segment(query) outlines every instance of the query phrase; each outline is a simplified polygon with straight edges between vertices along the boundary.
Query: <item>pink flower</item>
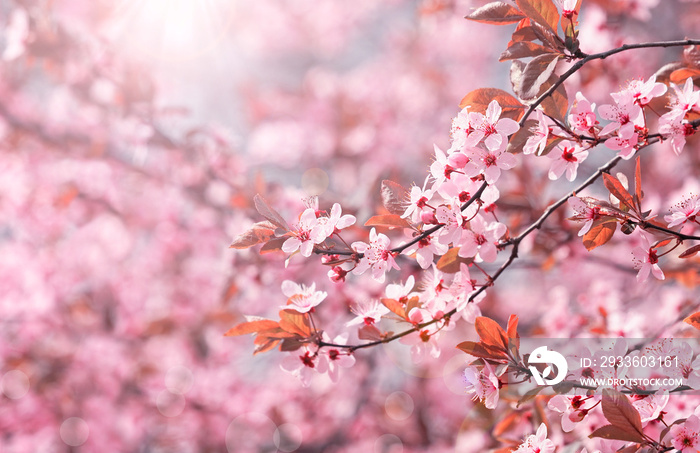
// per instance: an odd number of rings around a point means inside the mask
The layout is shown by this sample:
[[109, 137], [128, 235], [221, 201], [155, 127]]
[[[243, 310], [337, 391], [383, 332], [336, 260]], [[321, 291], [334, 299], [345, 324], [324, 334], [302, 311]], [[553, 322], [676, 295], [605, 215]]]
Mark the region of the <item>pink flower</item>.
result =
[[496, 242], [504, 235], [507, 229], [504, 224], [497, 222], [487, 223], [479, 214], [469, 222], [470, 229], [465, 230], [459, 243], [460, 248], [458, 255], [465, 258], [478, 256], [478, 259], [488, 262], [492, 262], [496, 260], [497, 254]]
[[[325, 361], [326, 365], [324, 371], [327, 371], [332, 382], [337, 382], [339, 377], [339, 367], [346, 368], [352, 367], [355, 363], [355, 357], [347, 348], [341, 348], [325, 347], [320, 350], [320, 355]], [[325, 332], [323, 334], [323, 341], [339, 345], [343, 345], [347, 344], [347, 333], [336, 336], [332, 342]]]
[[383, 283], [385, 279], [385, 272], [392, 268], [399, 270], [399, 266], [395, 262], [393, 253], [390, 249], [390, 241], [388, 237], [381, 233], [377, 234], [375, 228], [372, 228], [370, 235], [370, 244], [358, 241], [350, 245], [355, 252], [364, 254], [363, 256], [352, 272], [357, 275], [364, 273], [367, 269], [372, 268], [372, 277], [378, 282]]
[[291, 374], [299, 379], [304, 387], [308, 387], [314, 374], [320, 372], [325, 372], [327, 364], [325, 360], [319, 360], [319, 354], [312, 350], [309, 345], [305, 345], [301, 348], [291, 352], [283, 359], [280, 365], [281, 369], [286, 372]]
[[547, 430], [546, 426], [543, 422], [538, 428], [536, 434], [528, 436], [524, 442], [512, 453], [553, 453], [555, 449], [555, 445], [551, 440], [547, 439]]
[[675, 94], [675, 98], [671, 106], [673, 111], [684, 114], [695, 108], [700, 100], [700, 91], [695, 90], [692, 77], [688, 77], [682, 89], [680, 89], [674, 84], [670, 84]]
[[356, 218], [350, 214], [342, 215], [342, 209], [339, 203], [335, 203], [332, 207], [330, 216], [324, 216], [318, 217], [318, 222], [323, 231], [323, 235], [329, 237], [343, 229], [352, 225], [356, 222]]
[[630, 81], [625, 89], [618, 93], [613, 93], [612, 96], [616, 101], [626, 99], [631, 96], [635, 103], [641, 106], [645, 106], [655, 97], [661, 96], [667, 92], [667, 85], [655, 81], [656, 76], [652, 75], [649, 80], [645, 82], [639, 79], [635, 79]]
[[612, 150], [619, 150], [618, 155], [627, 161], [634, 155], [639, 140], [638, 137], [638, 133], [635, 132], [635, 128], [631, 124], [627, 124], [619, 129], [617, 137], [611, 137], [605, 141], [605, 145]]
[[[596, 403], [591, 397], [581, 396], [580, 395], [574, 396], [556, 395], [548, 402], [548, 408], [562, 414], [561, 423], [563, 432], [571, 432], [575, 428], [577, 424], [584, 420], [590, 410], [594, 407]], [[588, 407], [585, 406], [588, 402]]]
[[578, 221], [586, 221], [577, 235], [580, 237], [586, 234], [590, 229], [595, 221], [601, 218], [600, 208], [595, 205], [590, 205], [584, 202], [583, 199], [576, 197], [570, 197], [568, 201], [569, 205], [574, 209], [575, 215], [568, 219]]
[[598, 124], [597, 117], [593, 111], [595, 108], [595, 104], [591, 104], [584, 96], [581, 92], [577, 92], [574, 107], [572, 108], [568, 118], [569, 123], [575, 132], [582, 134], [590, 132], [593, 127]]
[[692, 415], [683, 423], [671, 426], [668, 436], [671, 438], [671, 443], [676, 450], [683, 453], [697, 453], [700, 449], [700, 418], [696, 415]]
[[371, 299], [355, 304], [350, 310], [357, 316], [350, 321], [346, 323], [346, 326], [351, 326], [360, 324], [371, 325], [378, 321], [381, 317], [390, 312], [388, 308], [375, 299]]
[[536, 127], [532, 127], [530, 131], [532, 134], [526, 142], [523, 148], [523, 153], [527, 155], [535, 153], [540, 154], [543, 152], [547, 144], [547, 140], [549, 135], [549, 127], [547, 123], [545, 115], [540, 110], [536, 110], [536, 114], [538, 122]]
[[413, 223], [420, 223], [422, 211], [429, 210], [428, 203], [433, 195], [432, 190], [426, 190], [426, 187], [429, 177], [427, 177], [422, 188], [415, 185], [412, 186], [410, 193], [410, 201], [408, 206], [401, 218], [410, 218]]
[[427, 269], [433, 262], [435, 254], [436, 255], [440, 256], [445, 254], [448, 250], [448, 245], [442, 244], [438, 241], [434, 240], [433, 236], [429, 235], [404, 250], [404, 254], [410, 254], [415, 253], [417, 262], [422, 269]]
[[447, 245], [458, 242], [462, 235], [462, 225], [464, 221], [460, 207], [459, 199], [454, 198], [450, 204], [440, 206], [436, 209], [435, 216], [439, 223], [444, 225], [438, 234], [438, 242], [441, 244]]
[[639, 269], [637, 276], [637, 281], [642, 282], [646, 281], [650, 273], [656, 278], [663, 281], [665, 277], [661, 269], [658, 264], [658, 257], [656, 251], [650, 245], [646, 236], [642, 235], [643, 246], [636, 247], [632, 252], [634, 265], [635, 269]]
[[671, 213], [672, 214], [664, 216], [664, 220], [668, 223], [669, 228], [689, 222], [698, 222], [696, 217], [700, 211], [700, 197], [696, 196], [692, 196], [673, 206]]
[[695, 129], [688, 122], [684, 120], [684, 116], [685, 115], [673, 110], [661, 116], [659, 120], [659, 133], [666, 139], [670, 139], [672, 147], [677, 156], [681, 153], [686, 143], [686, 137], [695, 134]]
[[479, 400], [483, 402], [486, 408], [491, 409], [495, 409], [499, 399], [499, 395], [500, 383], [491, 366], [487, 361], [480, 371], [476, 366], [469, 365], [464, 372], [464, 377], [467, 383], [466, 390], [468, 394], [474, 394], [473, 400]]
[[487, 183], [491, 184], [495, 183], [500, 176], [502, 170], [508, 170], [512, 168], [516, 165], [517, 161], [514, 155], [506, 151], [507, 142], [503, 141], [500, 148], [491, 148], [487, 149], [479, 148], [472, 148], [469, 152], [470, 161], [465, 167], [465, 173], [468, 175], [475, 175], [479, 173], [483, 173]]
[[507, 140], [508, 136], [516, 132], [519, 128], [518, 123], [510, 118], [503, 118], [499, 119], [502, 109], [496, 100], [492, 100], [488, 106], [485, 115], [477, 112], [469, 112], [469, 121], [474, 130], [467, 138], [465, 143], [469, 146], [475, 146], [483, 139], [486, 146], [489, 150], [495, 150], [500, 149]]
[[315, 283], [312, 283], [310, 287], [300, 285], [289, 280], [282, 281], [282, 291], [284, 295], [288, 297], [288, 301], [286, 305], [281, 306], [281, 308], [295, 310], [300, 313], [306, 313], [322, 302], [327, 296], [326, 292], [315, 290]]
[[326, 239], [325, 228], [318, 221], [314, 208], [307, 208], [302, 214], [295, 228], [292, 232], [293, 236], [287, 239], [282, 246], [282, 250], [286, 253], [293, 253], [299, 249], [303, 257], [309, 257], [313, 251], [313, 246], [322, 242]]
[[553, 150], [547, 156], [553, 160], [548, 175], [549, 179], [556, 180], [565, 173], [568, 180], [572, 181], [576, 178], [578, 165], [588, 157], [588, 151], [581, 148], [576, 144], [570, 141], [564, 140]]
[[600, 135], [606, 135], [614, 131], [627, 124], [631, 124], [643, 128], [645, 124], [643, 111], [641, 107], [636, 103], [631, 95], [627, 94], [626, 96], [618, 96], [616, 99], [616, 105], [601, 105], [598, 110], [602, 118], [612, 121], [600, 131]]

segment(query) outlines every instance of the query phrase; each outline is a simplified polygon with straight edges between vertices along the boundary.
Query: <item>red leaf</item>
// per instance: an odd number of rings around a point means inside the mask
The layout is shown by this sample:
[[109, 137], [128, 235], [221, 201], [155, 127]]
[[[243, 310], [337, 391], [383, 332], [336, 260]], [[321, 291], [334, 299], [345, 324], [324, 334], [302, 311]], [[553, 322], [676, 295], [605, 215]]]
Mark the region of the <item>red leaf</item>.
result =
[[617, 226], [617, 222], [611, 221], [606, 221], [601, 223], [595, 224], [593, 226], [583, 237], [583, 244], [587, 249], [589, 251], [608, 242], [613, 236]]
[[259, 333], [257, 332], [273, 329], [279, 327], [279, 323], [275, 321], [267, 319], [249, 317], [250, 320], [239, 324], [228, 330], [223, 336], [236, 336], [254, 333]]
[[285, 309], [279, 312], [280, 318], [279, 327], [288, 332], [294, 334], [299, 335], [304, 338], [310, 337], [312, 333], [307, 314], [296, 312], [298, 311]]
[[475, 321], [475, 328], [483, 344], [496, 347], [497, 348], [502, 348], [505, 352], [508, 347], [508, 342], [506, 332], [493, 320], [487, 317], [477, 317]]
[[518, 7], [524, 14], [535, 22], [550, 30], [554, 34], [556, 34], [560, 16], [558, 11], [552, 0], [515, 0]]
[[508, 320], [507, 329], [507, 336], [510, 341], [515, 344], [516, 347], [519, 348], [520, 341], [520, 337], [517, 331], [518, 322], [518, 318], [516, 314], [511, 314]]
[[554, 72], [559, 58], [559, 54], [547, 53], [536, 57], [529, 61], [523, 70], [520, 84], [517, 88], [516, 93], [521, 98], [527, 100], [534, 99], [543, 92], [543, 86]]
[[262, 242], [268, 241], [274, 234], [276, 227], [274, 224], [268, 221], [265, 221], [256, 223], [249, 229], [235, 238], [229, 248], [241, 249], [245, 249]]
[[[551, 95], [544, 99], [540, 105], [545, 114], [560, 121], [565, 122], [566, 117], [569, 105], [568, 102], [568, 98], [564, 84], [560, 84]], [[549, 79], [541, 88], [542, 93], [546, 91], [555, 83], [558, 78], [556, 75], [552, 74]], [[556, 143], [561, 141], [558, 137]], [[544, 151], [541, 155], [545, 155]], [[548, 143], [552, 143], [549, 140]]]
[[494, 347], [471, 341], [466, 341], [457, 345], [456, 347], [466, 353], [475, 357], [492, 360], [498, 362], [504, 361], [508, 359], [507, 354], [503, 351]]
[[502, 108], [502, 112], [501, 117], [505, 117], [513, 119], [517, 121], [522, 117], [526, 108], [520, 101], [505, 91], [495, 88], [481, 88], [468, 93], [460, 102], [459, 107], [463, 108], [470, 105], [470, 111], [476, 112], [485, 113], [488, 106], [492, 100], [496, 100]]
[[527, 141], [532, 135], [532, 129], [537, 126], [537, 121], [531, 117], [524, 122], [524, 123], [510, 138], [508, 142], [507, 148], [507, 152], [514, 154], [517, 154], [523, 151], [523, 148]]
[[700, 252], [700, 244], [688, 248], [679, 255], [679, 258], [689, 258]]
[[503, 61], [521, 58], [529, 58], [548, 53], [553, 53], [553, 50], [536, 43], [524, 41], [512, 43], [499, 57], [499, 61]]
[[270, 240], [262, 246], [259, 252], [261, 254], [269, 253], [278, 251], [282, 251], [282, 246], [284, 242], [289, 238], [285, 236], [286, 237], [282, 237], [274, 238]]
[[697, 312], [689, 316], [684, 319], [684, 322], [690, 325], [699, 330], [700, 330], [700, 312]]
[[617, 198], [622, 203], [632, 210], [636, 210], [632, 196], [617, 178], [607, 173], [603, 173], [603, 178], [605, 186], [608, 190], [610, 194]]
[[636, 161], [635, 172], [635, 190], [636, 206], [638, 211], [641, 212], [641, 201], [643, 197], [643, 194], [641, 186], [641, 174], [640, 157], [638, 156]]
[[683, 83], [688, 77], [692, 77], [695, 80], [700, 78], [700, 69], [690, 68], [684, 68], [673, 71], [671, 74], [670, 77], [671, 82], [679, 85]]
[[395, 228], [411, 228], [411, 226], [406, 220], [395, 214], [389, 214], [387, 215], [377, 215], [370, 218], [365, 224], [365, 226], [373, 226]]
[[261, 215], [278, 227], [282, 229], [286, 232], [290, 229], [288, 225], [278, 212], [269, 206], [262, 196], [256, 194], [254, 198], [254, 203], [257, 210]]
[[406, 312], [403, 305], [399, 302], [393, 299], [383, 298], [381, 301], [383, 305], [384, 305], [391, 311], [403, 319], [407, 319]]
[[263, 337], [259, 337], [264, 340], [257, 344], [254, 350], [253, 355], [255, 355], [266, 352], [274, 348], [281, 340]]
[[362, 340], [377, 341], [381, 340], [382, 336], [381, 332], [378, 328], [373, 325], [366, 325], [358, 329], [358, 338]]
[[635, 442], [640, 444], [645, 439], [635, 432], [631, 432], [627, 431], [615, 426], [611, 425], [606, 425], [597, 429], [589, 435], [589, 438], [593, 438], [598, 437], [606, 439], [611, 439]]
[[459, 248], [451, 248], [439, 259], [436, 265], [439, 270], [445, 273], [452, 274], [456, 273], [460, 271], [461, 264], [469, 264], [473, 262], [473, 258], [463, 258], [458, 256]]
[[602, 408], [604, 416], [614, 427], [618, 428], [631, 437], [636, 437], [636, 442], [641, 442], [644, 440], [642, 424], [640, 414], [625, 395], [615, 390], [607, 388], [603, 389], [602, 404]]
[[405, 212], [407, 205], [410, 200], [410, 193], [405, 187], [395, 182], [388, 180], [383, 180], [381, 186], [381, 195], [384, 207], [392, 214], [401, 215]]
[[515, 23], [525, 18], [525, 17], [519, 10], [508, 4], [497, 1], [495, 2], [489, 3], [479, 8], [464, 18], [483, 23], [501, 25]]

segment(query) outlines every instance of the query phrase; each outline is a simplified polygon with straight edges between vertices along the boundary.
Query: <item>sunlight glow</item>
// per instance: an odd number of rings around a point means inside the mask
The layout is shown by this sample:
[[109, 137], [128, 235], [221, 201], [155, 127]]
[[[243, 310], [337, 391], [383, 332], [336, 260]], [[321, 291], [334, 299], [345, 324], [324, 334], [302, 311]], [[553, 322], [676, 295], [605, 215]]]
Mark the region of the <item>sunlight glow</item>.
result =
[[130, 54], [145, 58], [151, 58], [161, 60], [190, 60], [208, 52], [215, 51], [231, 25], [231, 14], [233, 2], [224, 0], [123, 0], [113, 12], [113, 26], [118, 40]]

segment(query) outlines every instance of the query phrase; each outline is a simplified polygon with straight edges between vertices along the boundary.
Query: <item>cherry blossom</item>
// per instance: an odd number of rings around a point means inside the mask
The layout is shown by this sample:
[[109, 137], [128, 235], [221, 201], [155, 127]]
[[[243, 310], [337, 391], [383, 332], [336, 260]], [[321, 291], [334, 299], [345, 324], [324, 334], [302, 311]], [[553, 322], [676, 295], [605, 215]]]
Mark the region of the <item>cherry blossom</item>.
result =
[[570, 432], [574, 430], [577, 424], [583, 421], [590, 411], [597, 403], [596, 399], [590, 396], [584, 396], [578, 395], [574, 396], [556, 395], [548, 402], [548, 408], [562, 414], [561, 421], [562, 430], [565, 432]]
[[305, 345], [298, 350], [289, 352], [282, 361], [280, 365], [282, 370], [293, 375], [301, 382], [304, 387], [310, 386], [311, 380], [316, 373], [324, 373], [327, 369], [327, 362], [325, 357], [321, 358], [316, 351], [313, 350], [311, 346]]
[[656, 278], [660, 280], [664, 280], [665, 276], [658, 263], [657, 251], [651, 247], [646, 236], [642, 234], [642, 245], [635, 247], [632, 251], [635, 269], [639, 270], [637, 277], [637, 281], [641, 283], [647, 280], [650, 273]]
[[484, 366], [480, 369], [474, 365], [468, 366], [464, 371], [464, 377], [467, 385], [466, 388], [467, 394], [473, 394], [473, 400], [478, 400], [484, 403], [485, 407], [489, 409], [495, 409], [498, 403], [499, 398], [500, 382], [489, 362], [485, 362]]
[[496, 260], [497, 254], [496, 242], [504, 235], [507, 229], [504, 224], [497, 222], [486, 222], [482, 216], [478, 215], [469, 222], [470, 229], [465, 230], [459, 243], [460, 249], [458, 253], [460, 257], [476, 257], [480, 261], [492, 262]]
[[549, 135], [549, 127], [545, 116], [542, 111], [536, 109], [537, 126], [531, 128], [531, 134], [523, 148], [523, 154], [541, 154], [545, 149]]
[[361, 324], [370, 325], [374, 325], [381, 317], [390, 312], [388, 308], [375, 299], [368, 299], [355, 304], [349, 309], [357, 316], [350, 321], [346, 323], [346, 326], [351, 326]]
[[422, 188], [415, 185], [411, 186], [410, 197], [410, 201], [406, 210], [402, 215], [401, 218], [410, 218], [415, 223], [419, 223], [421, 220], [421, 213], [425, 210], [429, 210], [428, 203], [433, 195], [432, 190], [426, 190], [426, 186], [428, 182], [429, 177], [427, 177]]
[[469, 112], [469, 123], [473, 127], [474, 131], [466, 138], [465, 143], [469, 146], [475, 146], [483, 139], [486, 146], [490, 151], [494, 151], [503, 149], [509, 135], [515, 133], [519, 128], [518, 123], [510, 118], [500, 118], [502, 110], [498, 102], [494, 100], [489, 103], [485, 114], [474, 112]]
[[668, 227], [670, 228], [690, 222], [697, 222], [696, 218], [700, 210], [700, 197], [691, 195], [690, 197], [677, 204], [672, 207], [671, 214], [664, 216], [664, 220], [668, 223]]
[[459, 199], [453, 199], [450, 204], [440, 206], [436, 209], [435, 216], [440, 225], [444, 225], [438, 236], [438, 242], [441, 244], [447, 245], [458, 242], [462, 235], [462, 227], [464, 220], [460, 207]]
[[595, 104], [591, 104], [580, 91], [576, 93], [575, 101], [568, 118], [569, 123], [575, 132], [582, 134], [588, 134], [598, 123], [597, 118], [594, 112], [595, 108]]
[[685, 82], [682, 89], [675, 84], [671, 84], [674, 93], [674, 97], [671, 106], [672, 112], [680, 114], [684, 116], [687, 112], [698, 108], [698, 104], [700, 101], [700, 91], [696, 90], [695, 89], [692, 77], [688, 77]]
[[[337, 382], [339, 378], [339, 368], [347, 368], [352, 367], [355, 363], [355, 356], [345, 348], [339, 348], [327, 347], [320, 350], [320, 355], [324, 356], [326, 365], [325, 368], [332, 382]], [[348, 333], [345, 333], [337, 336], [331, 341], [327, 334], [324, 332], [322, 340], [337, 345], [343, 345], [347, 344]]]
[[686, 143], [686, 137], [694, 134], [695, 130], [688, 122], [683, 119], [683, 114], [673, 110], [661, 116], [659, 120], [659, 133], [663, 135], [665, 139], [670, 139], [672, 148], [676, 155], [680, 155]]
[[334, 203], [331, 210], [330, 216], [322, 216], [318, 217], [318, 222], [323, 231], [323, 236], [328, 237], [338, 233], [339, 231], [352, 225], [356, 222], [356, 218], [350, 214], [342, 215], [342, 209], [339, 203]]
[[636, 79], [631, 80], [622, 92], [616, 93], [612, 93], [612, 96], [618, 103], [623, 102], [630, 96], [638, 105], [643, 106], [647, 105], [654, 97], [658, 97], [664, 95], [668, 88], [665, 84], [656, 82], [656, 76], [652, 75], [647, 81]]
[[[502, 170], [510, 170], [516, 165], [517, 161], [514, 155], [506, 151], [506, 141], [503, 141], [500, 148], [490, 148], [486, 149], [480, 148], [472, 148], [469, 152], [470, 162], [466, 165], [465, 170], [468, 175], [483, 173], [487, 183], [492, 184], [496, 182], [499, 178]], [[471, 171], [467, 171], [470, 167], [474, 169]]]
[[286, 253], [293, 253], [299, 249], [302, 256], [307, 257], [311, 256], [315, 244], [319, 244], [326, 239], [326, 229], [324, 225], [320, 223], [313, 208], [307, 208], [302, 214], [292, 233], [292, 237], [288, 238], [282, 246], [282, 250]]
[[547, 439], [547, 427], [543, 422], [538, 428], [535, 434], [527, 437], [525, 441], [513, 453], [553, 453], [555, 449], [554, 443], [549, 439]]
[[623, 159], [628, 160], [634, 155], [639, 139], [639, 135], [632, 127], [628, 127], [624, 128], [620, 128], [617, 136], [612, 137], [605, 141], [605, 145], [612, 150], [619, 150], [618, 155], [622, 157]]
[[576, 177], [579, 164], [585, 160], [588, 156], [588, 151], [582, 148], [578, 144], [565, 140], [558, 144], [556, 148], [547, 155], [552, 161], [548, 175], [549, 179], [553, 180], [557, 179], [566, 173], [566, 177], [569, 181], [573, 181]]
[[585, 235], [590, 229], [595, 221], [601, 219], [601, 212], [599, 207], [595, 205], [590, 205], [584, 202], [581, 198], [573, 196], [568, 199], [569, 204], [576, 214], [569, 220], [582, 221], [586, 222], [579, 231], [578, 234], [579, 237]]
[[434, 239], [432, 235], [428, 235], [409, 247], [405, 249], [403, 253], [410, 254], [416, 253], [416, 261], [422, 269], [427, 269], [433, 262], [435, 256], [443, 256], [448, 250], [448, 245], [444, 244], [439, 241]]
[[320, 304], [327, 296], [326, 292], [315, 290], [315, 283], [312, 283], [311, 286], [307, 287], [288, 280], [282, 281], [282, 293], [289, 298], [287, 304], [282, 306], [283, 309], [291, 309], [301, 313], [307, 313]]
[[359, 275], [371, 268], [371, 272], [372, 278], [381, 283], [385, 281], [385, 273], [389, 270], [393, 268], [398, 270], [399, 268], [394, 259], [394, 253], [390, 249], [390, 240], [386, 235], [376, 232], [375, 227], [370, 230], [369, 244], [362, 242], [353, 242], [351, 246], [354, 251], [363, 255], [359, 262], [352, 272]]
[[694, 453], [700, 450], [700, 418], [696, 415], [691, 415], [683, 423], [671, 426], [668, 436], [673, 447], [678, 451], [684, 453]]
[[643, 110], [634, 100], [630, 93], [625, 92], [621, 92], [621, 95], [617, 97], [615, 105], [606, 104], [599, 107], [598, 111], [601, 117], [610, 121], [600, 132], [601, 135], [606, 135], [619, 129], [625, 126], [632, 127], [636, 126], [641, 128], [645, 125]]

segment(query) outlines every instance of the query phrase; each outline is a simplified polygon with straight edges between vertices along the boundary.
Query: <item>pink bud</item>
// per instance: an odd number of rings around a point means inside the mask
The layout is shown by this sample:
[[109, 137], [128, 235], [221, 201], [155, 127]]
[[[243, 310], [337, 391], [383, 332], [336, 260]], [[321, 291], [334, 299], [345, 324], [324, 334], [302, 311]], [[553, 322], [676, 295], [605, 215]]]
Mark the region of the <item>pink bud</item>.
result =
[[426, 224], [436, 224], [439, 222], [438, 221], [433, 211], [423, 211], [421, 214], [421, 221]]
[[469, 162], [469, 158], [461, 152], [457, 152], [452, 154], [448, 157], [448, 161], [449, 165], [455, 168], [464, 168], [467, 163]]

